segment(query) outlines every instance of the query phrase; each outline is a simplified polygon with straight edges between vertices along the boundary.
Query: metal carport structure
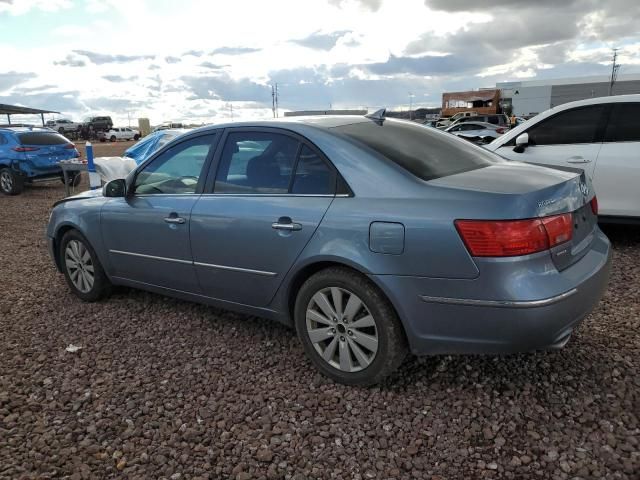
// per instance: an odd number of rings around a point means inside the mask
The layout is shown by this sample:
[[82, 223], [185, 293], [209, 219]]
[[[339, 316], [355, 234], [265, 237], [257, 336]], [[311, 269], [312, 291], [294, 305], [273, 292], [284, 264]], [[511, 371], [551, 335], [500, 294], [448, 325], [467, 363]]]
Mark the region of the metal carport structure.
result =
[[7, 118], [8, 124], [11, 124], [11, 115], [20, 114], [29, 114], [40, 115], [43, 127], [45, 126], [44, 113], [61, 113], [56, 111], [38, 109], [20, 106], [8, 105], [4, 104], [0, 104], [0, 114], [6, 114]]

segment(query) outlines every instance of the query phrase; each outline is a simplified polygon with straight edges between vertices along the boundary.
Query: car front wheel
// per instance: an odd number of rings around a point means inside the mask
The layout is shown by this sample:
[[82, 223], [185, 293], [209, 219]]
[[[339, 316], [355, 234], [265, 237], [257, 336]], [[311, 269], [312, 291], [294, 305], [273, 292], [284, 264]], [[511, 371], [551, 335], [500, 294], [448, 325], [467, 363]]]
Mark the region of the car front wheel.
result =
[[9, 195], [16, 195], [22, 192], [24, 184], [22, 178], [15, 174], [11, 169], [7, 168], [2, 168], [0, 171], [0, 189], [4, 194]]
[[377, 383], [395, 371], [406, 356], [408, 350], [402, 326], [391, 304], [378, 288], [362, 275], [344, 268], [330, 268], [313, 275], [303, 284], [296, 299], [295, 312], [296, 329], [307, 354], [318, 369], [337, 382], [352, 385], [369, 385]]
[[60, 244], [60, 249], [59, 253], [66, 281], [73, 293], [81, 299], [88, 302], [96, 301], [108, 295], [111, 290], [111, 284], [106, 276], [94, 250], [85, 238], [78, 231], [70, 230], [64, 235]]

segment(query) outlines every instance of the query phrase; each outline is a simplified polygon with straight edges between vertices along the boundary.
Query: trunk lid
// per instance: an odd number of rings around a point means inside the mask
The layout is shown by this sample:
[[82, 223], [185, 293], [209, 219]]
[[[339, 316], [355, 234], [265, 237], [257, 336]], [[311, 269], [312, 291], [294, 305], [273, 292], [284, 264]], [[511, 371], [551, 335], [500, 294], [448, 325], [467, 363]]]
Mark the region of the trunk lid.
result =
[[557, 269], [562, 270], [578, 261], [587, 251], [593, 240], [597, 224], [597, 216], [592, 210], [590, 203], [595, 194], [591, 182], [582, 170], [567, 168], [559, 169], [543, 167], [515, 162], [507, 162], [429, 181], [429, 185], [481, 193], [484, 200], [476, 206], [470, 206], [472, 216], [467, 219], [492, 220], [513, 220], [545, 217], [567, 213], [572, 213], [573, 228], [571, 240], [552, 248], [549, 252]]

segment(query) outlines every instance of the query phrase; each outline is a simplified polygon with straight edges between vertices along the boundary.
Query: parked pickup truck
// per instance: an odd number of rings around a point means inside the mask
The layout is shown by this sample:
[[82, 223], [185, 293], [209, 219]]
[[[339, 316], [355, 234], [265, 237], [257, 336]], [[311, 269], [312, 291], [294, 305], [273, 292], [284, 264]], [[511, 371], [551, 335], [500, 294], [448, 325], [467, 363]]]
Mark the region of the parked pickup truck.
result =
[[126, 127], [115, 127], [99, 135], [100, 141], [107, 141], [114, 142], [120, 140], [135, 140], [137, 141], [140, 137], [140, 133], [136, 130]]
[[74, 132], [79, 130], [82, 124], [71, 121], [67, 119], [58, 119], [56, 120], [50, 120], [46, 122], [46, 127], [56, 131], [62, 134], [69, 132]]

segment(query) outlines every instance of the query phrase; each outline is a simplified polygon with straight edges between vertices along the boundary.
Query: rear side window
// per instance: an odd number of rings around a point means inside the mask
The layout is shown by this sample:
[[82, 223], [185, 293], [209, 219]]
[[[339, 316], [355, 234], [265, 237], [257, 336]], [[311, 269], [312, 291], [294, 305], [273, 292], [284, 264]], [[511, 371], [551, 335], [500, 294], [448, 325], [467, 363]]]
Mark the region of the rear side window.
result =
[[335, 191], [335, 177], [329, 167], [322, 158], [307, 146], [305, 144], [301, 150], [296, 167], [291, 192], [292, 194], [321, 195], [332, 195]]
[[605, 136], [605, 141], [609, 142], [640, 141], [640, 103], [617, 103], [612, 105], [612, 109], [609, 120]]
[[485, 167], [502, 161], [498, 156], [452, 135], [412, 123], [390, 119], [386, 119], [382, 125], [372, 121], [363, 122], [336, 127], [332, 129], [365, 145], [423, 180], [430, 180]]
[[546, 119], [530, 128], [528, 131], [530, 144], [537, 145], [572, 144], [581, 143], [591, 143], [595, 142], [597, 133], [605, 107], [605, 105], [596, 105], [581, 108], [577, 108], [565, 111]]
[[18, 134], [18, 139], [22, 145], [57, 145], [70, 143], [68, 139], [56, 133], [42, 132], [28, 132], [24, 133]]
[[248, 193], [277, 194], [288, 193], [290, 182], [299, 145], [298, 141], [289, 136], [270, 132], [238, 132], [229, 134], [225, 142], [215, 183], [214, 193]]

